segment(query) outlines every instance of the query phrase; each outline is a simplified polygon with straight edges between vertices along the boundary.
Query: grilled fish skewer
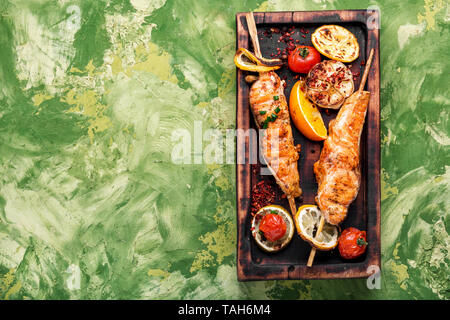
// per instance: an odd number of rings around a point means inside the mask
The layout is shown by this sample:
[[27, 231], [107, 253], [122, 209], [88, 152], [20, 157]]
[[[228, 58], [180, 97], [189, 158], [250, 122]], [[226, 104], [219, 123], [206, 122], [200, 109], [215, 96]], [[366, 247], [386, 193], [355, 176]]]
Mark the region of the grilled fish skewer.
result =
[[[259, 74], [259, 78], [253, 84], [250, 90], [250, 106], [257, 125], [260, 128], [266, 129], [262, 140], [263, 148], [263, 155], [269, 168], [277, 183], [288, 198], [293, 216], [297, 212], [294, 198], [300, 196], [302, 192], [299, 185], [299, 176], [297, 166], [299, 147], [295, 147], [290, 122], [289, 110], [283, 88], [282, 82], [276, 73], [272, 71]], [[257, 36], [256, 26], [252, 12], [246, 15], [248, 26], [256, 57], [262, 57]]]
[[270, 171], [274, 176], [277, 183], [285, 194], [289, 197], [294, 198], [300, 196], [302, 192], [299, 185], [299, 176], [297, 166], [298, 154], [299, 148], [294, 146], [293, 138], [288, 107], [286, 99], [284, 95], [282, 82], [276, 73], [272, 72], [262, 73], [259, 78], [252, 86], [250, 90], [250, 102], [252, 113], [259, 128], [265, 129], [262, 141], [262, 151]]
[[[319, 186], [316, 201], [322, 213], [321, 219], [316, 236], [320, 233], [326, 220], [330, 224], [337, 225], [345, 219], [348, 207], [355, 199], [359, 190], [360, 182], [359, 145], [359, 141], [370, 96], [370, 92], [364, 90], [361, 95], [359, 91], [347, 98], [340, 110], [336, 119], [331, 121], [330, 120], [328, 137], [325, 141], [319, 160], [314, 165], [314, 171]], [[308, 267], [312, 266], [316, 249], [312, 248], [307, 264]]]
[[[329, 125], [329, 133], [328, 137], [325, 141], [319, 160], [314, 164], [314, 171], [319, 187], [316, 201], [320, 209], [322, 214], [316, 238], [321, 231], [326, 219], [328, 223], [337, 225], [345, 219], [348, 207], [355, 199], [359, 190], [360, 182], [359, 147], [361, 135], [370, 96], [370, 92], [363, 91], [368, 75], [374, 52], [372, 48], [370, 53], [360, 85], [359, 90], [347, 98], [340, 110], [336, 119], [331, 121]], [[315, 256], [316, 249], [313, 247], [306, 266], [311, 267]]]
[[329, 135], [325, 143], [319, 159], [314, 165], [314, 171], [319, 186], [316, 201], [327, 222], [336, 225], [340, 224], [346, 217], [349, 205], [354, 201], [358, 193], [361, 181], [359, 149], [360, 139], [369, 100], [370, 96], [370, 92], [364, 90], [360, 95], [357, 91], [346, 100], [339, 113], [336, 119], [329, 123]]
[[346, 217], [349, 205], [354, 201], [358, 193], [361, 182], [360, 161], [359, 155], [360, 151], [360, 139], [364, 123], [370, 96], [370, 92], [363, 90], [374, 51], [371, 51], [364, 75], [359, 90], [346, 99], [336, 118], [329, 123], [329, 133], [328, 137], [325, 141], [319, 160], [314, 164], [314, 171], [319, 186], [316, 201], [327, 222], [336, 225], [340, 224]]

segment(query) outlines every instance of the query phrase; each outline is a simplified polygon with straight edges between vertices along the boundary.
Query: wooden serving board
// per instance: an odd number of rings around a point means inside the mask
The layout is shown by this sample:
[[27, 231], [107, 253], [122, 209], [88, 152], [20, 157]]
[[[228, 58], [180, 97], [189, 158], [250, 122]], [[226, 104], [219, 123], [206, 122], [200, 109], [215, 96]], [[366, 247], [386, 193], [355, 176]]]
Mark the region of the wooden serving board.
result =
[[[316, 279], [368, 277], [380, 268], [380, 178], [379, 89], [379, 28], [372, 28], [379, 15], [378, 11], [368, 12], [364, 10], [344, 10], [340, 11], [278, 12], [254, 13], [262, 55], [267, 58], [276, 52], [277, 47], [283, 49], [287, 45], [278, 41], [281, 34], [273, 33], [271, 37], [263, 34], [271, 28], [278, 28], [295, 26], [295, 33], [291, 38], [300, 40], [298, 44], [311, 45], [310, 35], [318, 27], [325, 24], [337, 24], [347, 28], [357, 37], [360, 47], [360, 57], [350, 64], [352, 72], [360, 72], [360, 76], [355, 79], [355, 91], [358, 87], [365, 67], [361, 62], [367, 59], [370, 49], [374, 48], [374, 55], [366, 86], [371, 95], [361, 140], [361, 162], [362, 182], [357, 198], [350, 206], [347, 218], [341, 225], [342, 230], [348, 227], [353, 227], [367, 231], [368, 246], [364, 255], [354, 260], [345, 260], [341, 258], [337, 249], [326, 252], [317, 251], [313, 266], [309, 269], [306, 265], [311, 246], [300, 238], [297, 232], [289, 245], [278, 253], [266, 253], [257, 246], [251, 234], [250, 226], [252, 217], [250, 210], [252, 187], [262, 180], [271, 181], [277, 196], [275, 202], [290, 211], [287, 199], [282, 199], [282, 191], [276, 184], [272, 176], [261, 176], [258, 164], [250, 164], [249, 137], [237, 136], [237, 159], [245, 159], [245, 163], [237, 165], [237, 272], [239, 281], [286, 279]], [[307, 139], [293, 125], [294, 144], [301, 144], [301, 151], [298, 163], [301, 187], [303, 191], [302, 197], [296, 199], [297, 208], [304, 204], [315, 204], [317, 185], [313, 171], [313, 165], [318, 159], [324, 142], [314, 142]], [[256, 127], [249, 106], [249, 84], [243, 79], [250, 73], [237, 69], [237, 128], [245, 130]], [[243, 47], [253, 51], [245, 17], [246, 13], [236, 13], [237, 48]], [[297, 80], [287, 66], [276, 71], [287, 83], [285, 94], [288, 101], [292, 86]], [[321, 112], [327, 127], [330, 120], [336, 117], [338, 110], [331, 110], [327, 112], [322, 108]]]

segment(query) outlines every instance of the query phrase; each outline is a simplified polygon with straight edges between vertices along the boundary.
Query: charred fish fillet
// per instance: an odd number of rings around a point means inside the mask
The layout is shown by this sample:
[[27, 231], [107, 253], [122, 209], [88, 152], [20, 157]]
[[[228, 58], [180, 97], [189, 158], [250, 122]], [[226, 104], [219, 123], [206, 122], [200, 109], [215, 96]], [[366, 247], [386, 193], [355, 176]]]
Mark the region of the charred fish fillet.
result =
[[360, 139], [364, 123], [370, 96], [370, 92], [362, 91], [353, 93], [344, 103], [335, 119], [330, 121], [328, 138], [324, 141], [324, 145], [319, 159], [314, 165], [314, 172], [319, 186], [316, 201], [327, 222], [336, 225], [340, 224], [346, 217], [349, 205], [354, 201], [358, 193], [361, 183], [360, 160]]
[[264, 135], [262, 139], [262, 146], [264, 157], [271, 172], [274, 176], [277, 183], [286, 195], [292, 197], [296, 197], [300, 196], [302, 192], [299, 183], [299, 176], [297, 165], [299, 146], [294, 146], [288, 106], [283, 89], [283, 85], [279, 77], [275, 72], [271, 72], [261, 73], [258, 80], [251, 87], [249, 96], [251, 109], [256, 123], [258, 127], [264, 129]]

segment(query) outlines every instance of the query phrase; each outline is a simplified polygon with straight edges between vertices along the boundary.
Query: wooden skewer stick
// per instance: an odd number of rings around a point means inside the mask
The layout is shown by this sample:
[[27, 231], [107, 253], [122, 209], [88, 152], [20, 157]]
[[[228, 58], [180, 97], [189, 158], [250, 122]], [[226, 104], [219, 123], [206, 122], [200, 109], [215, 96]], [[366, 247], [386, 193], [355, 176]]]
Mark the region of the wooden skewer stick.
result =
[[289, 196], [288, 195], [288, 199], [292, 215], [293, 219], [295, 216], [297, 211], [296, 206], [295, 199], [293, 197]]
[[255, 53], [255, 54], [258, 58], [262, 58], [262, 55], [260, 49], [257, 33], [256, 23], [255, 22], [253, 12], [250, 12], [246, 14], [246, 19], [251, 39]]
[[[314, 247], [312, 247], [307, 263], [307, 267], [311, 267], [313, 263], [316, 252], [316, 248]], [[315, 235], [315, 239], [317, 239], [318, 236], [322, 231], [325, 221], [325, 219], [323, 215], [322, 215], [320, 220], [318, 229]]]
[[[374, 51], [375, 50], [371, 49], [368, 60], [367, 61], [363, 76], [361, 80], [360, 86], [358, 90], [358, 94], [359, 96], [364, 89], [364, 88], [368, 75], [373, 57]], [[316, 247], [312, 247], [309, 258], [308, 257], [307, 267], [311, 267], [313, 263], [316, 251]], [[315, 236], [316, 240], [318, 236], [322, 231], [325, 221], [325, 219], [323, 215], [322, 215], [320, 220], [318, 229]]]
[[360, 86], [358, 90], [358, 94], [362, 94], [361, 93], [364, 89], [365, 84], [367, 79], [370, 68], [371, 63], [373, 58], [374, 50], [375, 49], [371, 49], [368, 60], [367, 59], [366, 66], [362, 79], [361, 78]]

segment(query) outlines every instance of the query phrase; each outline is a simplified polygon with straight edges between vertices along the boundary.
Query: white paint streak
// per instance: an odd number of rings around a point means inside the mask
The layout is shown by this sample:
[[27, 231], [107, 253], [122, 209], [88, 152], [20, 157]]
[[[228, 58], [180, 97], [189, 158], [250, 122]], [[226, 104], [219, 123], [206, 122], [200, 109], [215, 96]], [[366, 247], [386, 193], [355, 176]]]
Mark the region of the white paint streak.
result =
[[450, 138], [447, 134], [446, 132], [441, 131], [433, 125], [426, 125], [425, 127], [425, 131], [430, 134], [433, 139], [441, 145], [446, 146], [450, 145]]
[[63, 20], [54, 26], [46, 26], [39, 22], [37, 17], [31, 11], [21, 8], [15, 13], [16, 29], [15, 31], [17, 60], [16, 66], [18, 79], [26, 81], [25, 89], [44, 84], [49, 86], [57, 82], [62, 82], [66, 75], [66, 71], [75, 55], [76, 51], [73, 45], [74, 37], [80, 26], [76, 19], [79, 9], [69, 16], [67, 21]]
[[401, 25], [398, 29], [397, 35], [398, 37], [398, 42], [400, 49], [404, 49], [403, 48], [408, 42], [410, 38], [410, 37], [414, 37], [422, 34], [425, 29], [425, 23], [415, 25], [408, 23], [404, 25]]

